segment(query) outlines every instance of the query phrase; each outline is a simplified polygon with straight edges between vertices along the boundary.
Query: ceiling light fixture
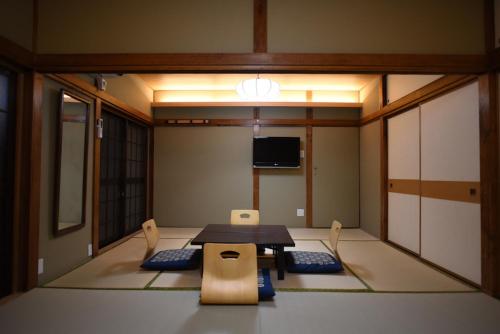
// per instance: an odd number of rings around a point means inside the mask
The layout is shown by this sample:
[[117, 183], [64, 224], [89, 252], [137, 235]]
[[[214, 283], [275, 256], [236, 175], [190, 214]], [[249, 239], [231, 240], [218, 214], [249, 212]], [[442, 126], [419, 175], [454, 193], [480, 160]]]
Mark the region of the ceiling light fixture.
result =
[[257, 101], [268, 100], [279, 97], [280, 91], [280, 87], [278, 83], [269, 79], [261, 79], [258, 73], [257, 78], [243, 80], [236, 86], [236, 90], [241, 99], [248, 100]]

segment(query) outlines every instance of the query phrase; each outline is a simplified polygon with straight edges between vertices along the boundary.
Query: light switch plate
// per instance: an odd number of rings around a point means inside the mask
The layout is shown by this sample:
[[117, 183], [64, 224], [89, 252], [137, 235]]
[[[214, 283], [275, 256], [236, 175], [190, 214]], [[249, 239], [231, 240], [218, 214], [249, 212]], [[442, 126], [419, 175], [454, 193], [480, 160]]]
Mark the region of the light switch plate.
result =
[[304, 209], [297, 209], [297, 216], [304, 216]]
[[38, 275], [43, 274], [44, 270], [44, 260], [43, 258], [39, 258], [38, 261]]
[[305, 151], [304, 150], [300, 150], [300, 158], [304, 158], [305, 156]]
[[92, 245], [90, 242], [88, 245], [88, 256], [91, 257], [92, 255]]

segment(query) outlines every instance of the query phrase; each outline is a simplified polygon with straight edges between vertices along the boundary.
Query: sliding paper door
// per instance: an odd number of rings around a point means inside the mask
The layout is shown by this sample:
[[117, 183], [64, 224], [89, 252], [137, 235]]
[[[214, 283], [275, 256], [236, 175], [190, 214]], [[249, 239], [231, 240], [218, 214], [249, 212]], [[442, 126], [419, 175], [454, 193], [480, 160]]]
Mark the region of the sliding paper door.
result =
[[389, 181], [388, 190], [388, 239], [393, 242], [415, 253], [420, 254], [420, 200], [419, 191], [420, 169], [420, 112], [418, 107], [388, 120], [388, 177]]
[[421, 108], [421, 131], [422, 135], [421, 146], [422, 182], [421, 186], [422, 200], [422, 239], [421, 254], [423, 258], [476, 283], [481, 284], [481, 231], [480, 198], [479, 127], [479, 113], [478, 84], [474, 83], [423, 104]]

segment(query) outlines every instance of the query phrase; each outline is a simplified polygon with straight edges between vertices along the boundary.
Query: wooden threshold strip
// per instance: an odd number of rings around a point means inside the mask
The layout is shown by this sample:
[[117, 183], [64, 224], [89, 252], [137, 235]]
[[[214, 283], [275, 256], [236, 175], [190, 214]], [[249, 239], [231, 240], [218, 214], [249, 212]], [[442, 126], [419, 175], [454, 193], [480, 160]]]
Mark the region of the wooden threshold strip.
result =
[[256, 125], [265, 126], [302, 126], [325, 127], [359, 127], [359, 120], [336, 120], [314, 119], [154, 119], [154, 126], [213, 126], [252, 126]]
[[374, 121], [382, 117], [386, 117], [410, 108], [422, 102], [442, 94], [448, 91], [461, 86], [478, 78], [476, 75], [448, 75], [436, 80], [425, 86], [407, 95], [396, 101], [385, 106], [379, 110], [362, 118], [361, 121], [361, 125], [365, 125]]
[[390, 179], [388, 182], [388, 190], [389, 192], [413, 195], [419, 195], [423, 197], [473, 203], [480, 203], [480, 182], [454, 181], [437, 181], [398, 179]]

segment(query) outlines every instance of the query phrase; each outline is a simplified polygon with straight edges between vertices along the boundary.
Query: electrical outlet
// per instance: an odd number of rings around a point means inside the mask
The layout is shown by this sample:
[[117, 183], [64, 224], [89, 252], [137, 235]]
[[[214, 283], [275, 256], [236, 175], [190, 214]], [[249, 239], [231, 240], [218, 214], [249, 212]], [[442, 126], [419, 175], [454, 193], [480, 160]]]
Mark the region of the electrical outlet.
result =
[[304, 150], [300, 150], [300, 158], [304, 158], [305, 156], [305, 151]]
[[44, 272], [44, 260], [43, 258], [39, 258], [38, 261], [38, 275], [43, 274]]
[[297, 209], [297, 216], [300, 216], [298, 217], [303, 216], [304, 216], [304, 209]]
[[88, 256], [91, 257], [93, 253], [92, 252], [92, 245], [90, 242], [88, 245]]

